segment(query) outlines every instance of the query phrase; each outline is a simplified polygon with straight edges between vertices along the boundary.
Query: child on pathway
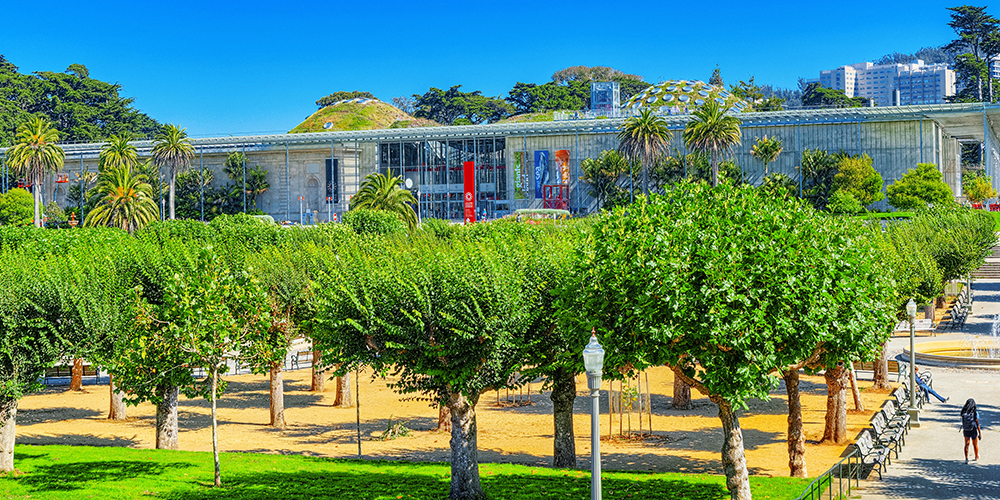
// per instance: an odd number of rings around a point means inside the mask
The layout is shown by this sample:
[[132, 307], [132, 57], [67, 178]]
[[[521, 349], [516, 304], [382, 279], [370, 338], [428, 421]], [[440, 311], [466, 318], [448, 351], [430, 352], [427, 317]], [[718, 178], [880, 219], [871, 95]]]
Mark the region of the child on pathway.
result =
[[961, 411], [962, 423], [962, 430], [965, 440], [965, 451], [966, 463], [969, 463], [968, 456], [970, 439], [974, 448], [975, 456], [974, 460], [978, 461], [979, 457], [978, 440], [981, 439], [981, 430], [977, 408], [974, 399], [969, 398], [964, 405]]

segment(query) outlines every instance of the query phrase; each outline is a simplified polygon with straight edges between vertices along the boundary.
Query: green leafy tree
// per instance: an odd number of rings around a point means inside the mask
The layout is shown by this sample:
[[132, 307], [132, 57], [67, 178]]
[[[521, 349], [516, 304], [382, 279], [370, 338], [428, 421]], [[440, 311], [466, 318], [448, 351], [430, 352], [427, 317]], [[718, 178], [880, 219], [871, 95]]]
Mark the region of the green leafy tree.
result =
[[925, 211], [919, 214], [908, 222], [910, 228], [914, 231], [913, 238], [936, 262], [941, 271], [943, 282], [939, 284], [939, 291], [945, 282], [963, 278], [983, 265], [986, 257], [992, 253], [992, 247], [996, 245], [997, 239], [992, 217], [983, 211], [954, 206], [945, 206]]
[[980, 175], [974, 175], [963, 173], [963, 192], [970, 201], [974, 203], [982, 203], [989, 199], [995, 198], [999, 195], [992, 185], [992, 180], [990, 176]]
[[810, 202], [815, 209], [820, 210], [826, 209], [833, 189], [834, 178], [838, 171], [839, 156], [830, 154], [826, 151], [817, 149], [815, 150], [806, 150], [802, 152], [801, 164], [803, 197]]
[[775, 197], [783, 199], [788, 199], [796, 197], [797, 193], [797, 184], [788, 176], [781, 173], [773, 173], [763, 178], [760, 188], [765, 192]]
[[630, 117], [621, 125], [618, 135], [619, 145], [618, 150], [620, 154], [628, 160], [642, 163], [642, 183], [644, 195], [649, 195], [649, 172], [650, 166], [669, 154], [669, 144], [673, 137], [664, 118], [656, 114], [649, 108], [641, 110], [639, 115]]
[[33, 187], [34, 209], [34, 223], [36, 227], [42, 227], [42, 220], [40, 212], [42, 191], [41, 187], [43, 178], [46, 173], [55, 172], [62, 168], [64, 161], [64, 151], [56, 143], [59, 139], [59, 135], [46, 119], [35, 116], [19, 128], [15, 140], [14, 146], [6, 152], [7, 161], [13, 172], [17, 175], [24, 176]]
[[495, 122], [513, 114], [513, 107], [503, 99], [483, 96], [481, 91], [467, 92], [460, 91], [461, 85], [456, 85], [446, 91], [431, 87], [424, 95], [414, 94], [415, 104], [414, 117], [428, 119], [447, 125], [455, 125], [462, 124], [459, 120], [467, 121], [467, 124], [477, 124], [487, 122]]
[[552, 82], [539, 85], [531, 83], [517, 82], [509, 92], [506, 99], [513, 107], [513, 113], [535, 113], [551, 111], [566, 110], [574, 111], [589, 108], [590, 104], [590, 80], [570, 80], [563, 84]]
[[769, 138], [765, 135], [764, 137], [758, 138], [756, 142], [751, 148], [751, 155], [760, 161], [764, 164], [764, 177], [768, 177], [768, 165], [777, 160], [783, 149], [782, 141], [776, 138]]
[[417, 219], [413, 206], [418, 202], [410, 191], [401, 187], [404, 178], [391, 175], [387, 176], [377, 173], [372, 173], [365, 178], [356, 195], [351, 198], [350, 206], [351, 210], [357, 209], [378, 210], [386, 211], [399, 215], [406, 223], [411, 230], [416, 227]]
[[[724, 434], [722, 461], [732, 499], [751, 498], [742, 435], [735, 410], [751, 398], [766, 398], [776, 383], [776, 374], [809, 363], [826, 364], [847, 359], [870, 358], [892, 328], [887, 298], [892, 294], [892, 281], [877, 249], [860, 236], [865, 229], [852, 220], [823, 217], [802, 202], [776, 199], [748, 186], [734, 187], [726, 182], [713, 189], [703, 184], [681, 183], [662, 197], [640, 198], [633, 205], [615, 210], [595, 224], [586, 309], [579, 314], [590, 317], [609, 352], [606, 356], [607, 371], [651, 364], [668, 364], [676, 375], [717, 403]], [[706, 251], [703, 241], [717, 242]], [[796, 419], [789, 415], [790, 427]]]
[[843, 108], [862, 107], [866, 105], [867, 99], [863, 97], [847, 97], [843, 90], [831, 89], [823, 87], [818, 81], [808, 84], [803, 93], [802, 100], [802, 106], [824, 108]]
[[952, 53], [959, 54], [955, 59], [959, 87], [965, 89], [950, 100], [957, 102], [973, 100], [983, 102], [983, 81], [990, 77], [986, 71], [988, 67], [986, 46], [992, 34], [996, 34], [1000, 21], [985, 12], [986, 7], [964, 6], [948, 8], [952, 19], [948, 24], [959, 37], [946, 45], [944, 49]]
[[4, 194], [0, 194], [0, 224], [21, 226], [33, 224], [33, 207], [34, 201], [32, 195], [27, 190], [20, 188], [14, 188]]
[[850, 190], [841, 189], [833, 192], [830, 197], [826, 207], [831, 213], [846, 214], [856, 214], [862, 211], [865, 207], [854, 196]]
[[781, 111], [786, 100], [773, 94], [766, 95], [763, 88], [756, 84], [754, 76], [750, 76], [748, 81], [739, 81], [738, 84], [729, 86], [731, 93], [743, 100], [748, 106], [743, 110], [749, 112]]
[[104, 226], [120, 228], [131, 234], [157, 219], [157, 206], [153, 199], [150, 185], [145, 182], [145, 176], [127, 165], [105, 168], [99, 175], [99, 181], [95, 189], [102, 199], [95, 208], [89, 212], [83, 224], [85, 226]]
[[[324, 350], [321, 359], [342, 362], [337, 372], [344, 373], [360, 365], [371, 366], [377, 374], [391, 373], [398, 378], [392, 389], [402, 393], [421, 393], [446, 406], [451, 414], [451, 499], [484, 498], [478, 471], [476, 406], [483, 391], [511, 386], [511, 375], [524, 364], [523, 349], [533, 324], [531, 309], [541, 291], [532, 289], [526, 280], [527, 272], [517, 241], [503, 246], [487, 241], [442, 240], [421, 237], [410, 244], [374, 239], [364, 244], [344, 246], [317, 281], [317, 317], [311, 331]], [[493, 224], [477, 224], [476, 231], [489, 231]]]
[[169, 190], [169, 218], [174, 220], [176, 203], [175, 196], [176, 174], [186, 169], [194, 155], [195, 151], [186, 133], [186, 129], [180, 128], [172, 124], [163, 127], [153, 140], [152, 155], [154, 163], [158, 170], [166, 166]]
[[595, 81], [612, 81], [618, 79], [624, 79], [636, 81], [642, 81], [644, 77], [637, 75], [629, 74], [611, 67], [601, 66], [572, 66], [560, 70], [554, 73], [551, 78], [552, 82], [558, 84], [563, 84], [574, 81], [590, 82]]
[[943, 177], [935, 163], [920, 163], [916, 168], [905, 173], [902, 177], [886, 188], [889, 203], [900, 210], [914, 210], [933, 206], [937, 206], [954, 203], [954, 196], [949, 186], [943, 182]]
[[740, 122], [738, 118], [727, 114], [730, 109], [721, 107], [714, 99], [692, 111], [692, 119], [686, 124], [683, 136], [687, 149], [704, 152], [710, 156], [712, 173], [711, 182], [713, 187], [719, 184], [719, 164], [720, 156], [731, 150], [734, 146], [740, 144], [742, 136]]
[[708, 82], [710, 84], [724, 89], [725, 87], [723, 79], [721, 75], [720, 69], [717, 64], [717, 67], [713, 71], [711, 76]]
[[884, 198], [883, 186], [884, 182], [880, 174], [874, 169], [872, 159], [866, 154], [846, 156], [841, 157], [838, 163], [838, 170], [833, 179], [832, 187], [833, 191], [846, 191], [865, 207]]
[[599, 208], [610, 208], [618, 204], [630, 202], [629, 192], [620, 186], [621, 179], [625, 176], [635, 174], [636, 164], [627, 160], [616, 150], [606, 150], [601, 152], [597, 158], [586, 158], [581, 163], [581, 170], [584, 175], [580, 178], [589, 184], [591, 188], [588, 194], [597, 199]]

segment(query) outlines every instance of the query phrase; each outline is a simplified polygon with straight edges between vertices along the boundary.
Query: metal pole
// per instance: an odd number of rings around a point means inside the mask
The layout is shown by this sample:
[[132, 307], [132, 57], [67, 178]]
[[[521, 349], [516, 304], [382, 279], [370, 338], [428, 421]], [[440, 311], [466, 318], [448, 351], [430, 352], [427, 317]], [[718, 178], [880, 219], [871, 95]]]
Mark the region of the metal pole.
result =
[[201, 217], [201, 221], [204, 222], [204, 185], [205, 181], [204, 176], [204, 160], [203, 156], [204, 152], [203, 149], [200, 153], [201, 172], [200, 185], [200, 195]]
[[923, 129], [923, 118], [919, 122], [919, 133], [920, 155], [920, 163], [924, 163], [924, 152]]
[[246, 213], [246, 169], [245, 148], [245, 144], [241, 144], [242, 158], [242, 173], [243, 179], [242, 183], [243, 199], [243, 213]]
[[917, 392], [916, 388], [915, 345], [915, 314], [909, 315], [910, 329], [910, 364], [909, 368], [910, 376], [910, 405], [908, 410], [910, 416], [911, 426], [919, 426], [918, 416], [919, 412], [916, 402], [916, 396]]
[[290, 222], [290, 191], [289, 168], [289, 147], [287, 141], [285, 145], [286, 153], [286, 215], [285, 220]]
[[801, 135], [801, 124], [797, 124], [797, 138], [799, 166], [799, 198], [802, 199], [802, 193], [804, 173], [802, 163], [803, 153], [804, 151], [802, 146]]
[[[82, 211], [83, 207], [84, 192], [83, 188], [83, 184], [85, 172], [84, 171], [83, 156], [81, 153], [80, 160], [80, 193], [79, 197], [80, 211], [80, 219], [82, 224], [83, 215]], [[5, 183], [6, 181], [6, 175], [5, 177]]]
[[591, 496], [591, 500], [601, 500], [602, 496], [601, 487], [601, 471], [600, 448], [599, 411], [599, 388], [591, 390], [591, 430], [592, 452], [592, 473]]
[[359, 375], [360, 373], [359, 368], [356, 368], [355, 373], [355, 380], [356, 414], [357, 422], [356, 420], [357, 428], [358, 459], [362, 458], [361, 442], [360, 419], [360, 414]]

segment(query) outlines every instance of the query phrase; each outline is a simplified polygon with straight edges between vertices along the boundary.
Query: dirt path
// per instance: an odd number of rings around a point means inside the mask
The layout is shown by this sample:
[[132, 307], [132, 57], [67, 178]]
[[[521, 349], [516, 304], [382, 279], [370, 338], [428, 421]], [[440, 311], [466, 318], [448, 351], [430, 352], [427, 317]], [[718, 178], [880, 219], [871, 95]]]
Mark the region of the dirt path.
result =
[[[286, 372], [285, 400], [287, 428], [279, 431], [268, 426], [268, 387], [266, 377], [250, 375], [227, 377], [229, 388], [219, 402], [219, 442], [221, 450], [298, 454], [348, 458], [357, 456], [355, 408], [333, 408], [334, 392], [309, 393], [309, 370]], [[638, 441], [601, 442], [605, 469], [619, 469], [721, 473], [720, 455], [722, 435], [715, 405], [694, 391], [692, 411], [671, 410], [673, 378], [669, 369], [658, 368], [648, 371], [652, 394], [654, 438]], [[154, 408], [149, 403], [129, 408], [131, 419], [125, 423], [106, 421], [109, 403], [108, 386], [85, 386], [85, 392], [72, 392], [60, 387], [23, 398], [18, 413], [18, 444], [70, 444], [148, 448], [154, 447]], [[437, 422], [437, 410], [424, 401], [405, 400], [387, 388], [385, 383], [362, 373], [360, 395], [363, 457], [445, 462], [449, 455], [449, 435], [432, 431]], [[480, 460], [486, 462], [511, 462], [535, 465], [550, 465], [552, 452], [552, 405], [547, 393], [538, 394], [539, 384], [532, 384], [531, 405], [498, 407], [495, 393], [484, 394], [478, 406]], [[787, 475], [787, 451], [785, 437], [787, 410], [783, 387], [777, 388], [768, 402], [754, 400], [741, 417], [749, 466], [754, 474]], [[809, 473], [815, 477], [838, 460], [845, 447], [815, 444], [822, 434], [825, 405], [825, 386], [821, 377], [802, 376], [801, 386]], [[180, 397], [180, 447], [184, 450], [208, 451], [212, 450], [209, 401]], [[585, 377], [579, 376], [575, 421], [579, 468], [589, 468], [589, 410]], [[886, 394], [867, 390], [862, 393], [868, 413], [849, 412], [849, 436], [853, 437], [863, 428]], [[411, 435], [386, 442], [374, 439], [385, 429], [390, 416], [414, 431]], [[602, 389], [602, 436], [608, 436], [607, 381]], [[871, 381], [860, 381], [862, 389], [871, 386]], [[633, 430], [639, 429], [633, 414]]]

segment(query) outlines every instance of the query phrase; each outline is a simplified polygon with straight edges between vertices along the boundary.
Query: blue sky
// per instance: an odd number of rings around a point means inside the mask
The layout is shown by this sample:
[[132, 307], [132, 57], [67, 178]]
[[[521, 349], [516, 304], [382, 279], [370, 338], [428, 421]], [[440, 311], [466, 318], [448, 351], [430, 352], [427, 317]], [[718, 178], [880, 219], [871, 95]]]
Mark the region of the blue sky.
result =
[[93, 78], [120, 83], [139, 109], [162, 122], [179, 124], [196, 136], [288, 131], [315, 110], [316, 99], [337, 90], [368, 90], [383, 100], [458, 84], [493, 96], [507, 92], [516, 81], [543, 83], [558, 69], [574, 65], [605, 65], [643, 76], [651, 82], [672, 78], [707, 80], [717, 64], [727, 84], [754, 74], [757, 82], [794, 88], [798, 77], [815, 78], [820, 70], [872, 59], [893, 51], [910, 52], [924, 46], [942, 45], [953, 37], [946, 8], [960, 2], [900, 1], [784, 2], [676, 1], [666, 2], [594, 1], [554, 2], [512, 0], [504, 2], [285, 2], [243, 1], [101, 2], [52, 0], [42, 9], [30, 2], [5, 2], [0, 31], [0, 52], [23, 71], [61, 71], [74, 62], [86, 65]]

